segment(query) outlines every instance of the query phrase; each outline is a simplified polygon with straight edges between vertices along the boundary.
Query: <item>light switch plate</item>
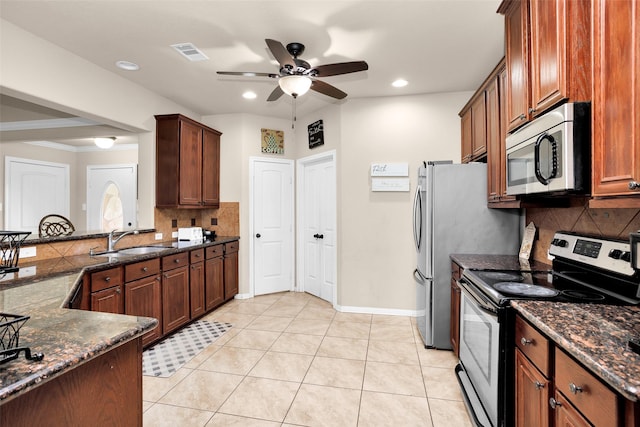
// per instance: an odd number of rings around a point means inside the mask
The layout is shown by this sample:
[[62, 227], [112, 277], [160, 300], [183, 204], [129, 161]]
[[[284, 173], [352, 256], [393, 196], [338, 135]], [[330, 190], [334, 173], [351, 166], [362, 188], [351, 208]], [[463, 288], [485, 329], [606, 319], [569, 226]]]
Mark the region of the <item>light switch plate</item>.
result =
[[179, 232], [175, 231], [173, 232], [172, 233], [172, 238], [176, 238], [178, 237], [178, 233]]
[[163, 234], [161, 233], [155, 233], [155, 240], [162, 240], [163, 236]]

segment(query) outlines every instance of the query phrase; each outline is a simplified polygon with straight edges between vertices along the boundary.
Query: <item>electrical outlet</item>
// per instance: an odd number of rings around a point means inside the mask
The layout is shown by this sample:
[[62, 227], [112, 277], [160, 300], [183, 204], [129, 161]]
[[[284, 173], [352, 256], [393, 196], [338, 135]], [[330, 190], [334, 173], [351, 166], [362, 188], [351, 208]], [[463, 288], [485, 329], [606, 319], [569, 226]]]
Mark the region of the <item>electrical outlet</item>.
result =
[[32, 266], [28, 267], [23, 267], [19, 269], [18, 273], [18, 277], [25, 277], [34, 276], [36, 273], [36, 268], [35, 266]]
[[178, 237], [178, 233], [179, 232], [175, 231], [173, 232], [172, 233], [172, 238], [176, 238]]
[[24, 258], [35, 257], [37, 254], [36, 248], [35, 246], [31, 246], [29, 247], [22, 247], [19, 254], [20, 258]]
[[161, 233], [155, 233], [155, 240], [162, 240], [163, 236], [163, 234]]

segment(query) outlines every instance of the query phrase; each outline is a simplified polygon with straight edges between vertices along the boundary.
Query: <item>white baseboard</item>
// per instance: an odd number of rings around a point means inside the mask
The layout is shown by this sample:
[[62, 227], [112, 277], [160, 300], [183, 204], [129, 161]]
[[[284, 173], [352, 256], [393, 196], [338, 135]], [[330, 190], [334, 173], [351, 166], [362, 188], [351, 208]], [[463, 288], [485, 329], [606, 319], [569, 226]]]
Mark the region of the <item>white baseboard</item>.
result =
[[234, 297], [234, 299], [248, 299], [253, 298], [253, 295], [252, 295], [248, 293], [244, 293], [242, 294], [236, 294]]
[[348, 313], [373, 314], [402, 316], [417, 317], [417, 310], [392, 309], [390, 308], [363, 307], [353, 306], [346, 306], [334, 305], [334, 308], [338, 311]]

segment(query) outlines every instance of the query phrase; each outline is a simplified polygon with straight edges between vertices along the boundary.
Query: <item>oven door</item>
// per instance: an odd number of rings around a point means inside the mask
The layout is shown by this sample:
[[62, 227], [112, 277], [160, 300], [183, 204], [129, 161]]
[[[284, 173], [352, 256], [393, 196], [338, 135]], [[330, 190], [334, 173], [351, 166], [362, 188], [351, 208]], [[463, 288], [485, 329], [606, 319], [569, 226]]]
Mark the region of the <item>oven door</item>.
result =
[[500, 336], [500, 324], [498, 320], [497, 308], [477, 294], [462, 284], [460, 319], [460, 333], [459, 358], [474, 390], [464, 390], [468, 396], [476, 394], [483, 408], [473, 408], [475, 420], [482, 420], [484, 411], [492, 426], [498, 426], [499, 400], [499, 392]]

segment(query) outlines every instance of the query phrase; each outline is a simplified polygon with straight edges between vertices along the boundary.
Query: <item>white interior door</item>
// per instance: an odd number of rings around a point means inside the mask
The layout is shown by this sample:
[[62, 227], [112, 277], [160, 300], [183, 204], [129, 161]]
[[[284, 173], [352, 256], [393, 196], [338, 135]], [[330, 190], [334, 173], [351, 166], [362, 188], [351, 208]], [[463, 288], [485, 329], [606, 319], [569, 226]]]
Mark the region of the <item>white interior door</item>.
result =
[[251, 261], [254, 295], [259, 295], [293, 290], [293, 162], [289, 160], [262, 159], [251, 158], [252, 177], [251, 230], [252, 236]]
[[69, 165], [6, 156], [5, 161], [5, 229], [13, 231], [28, 231], [37, 235], [39, 223], [42, 217], [51, 214], [57, 214], [70, 218], [70, 178]]
[[116, 229], [135, 228], [137, 224], [136, 216], [137, 206], [137, 164], [124, 164], [120, 165], [100, 165], [87, 167], [87, 226], [90, 231], [110, 231]]
[[332, 303], [336, 303], [337, 252], [336, 237], [336, 187], [335, 152], [330, 153], [299, 160], [299, 221], [300, 225], [299, 240], [301, 248], [299, 263], [300, 274], [303, 290]]

